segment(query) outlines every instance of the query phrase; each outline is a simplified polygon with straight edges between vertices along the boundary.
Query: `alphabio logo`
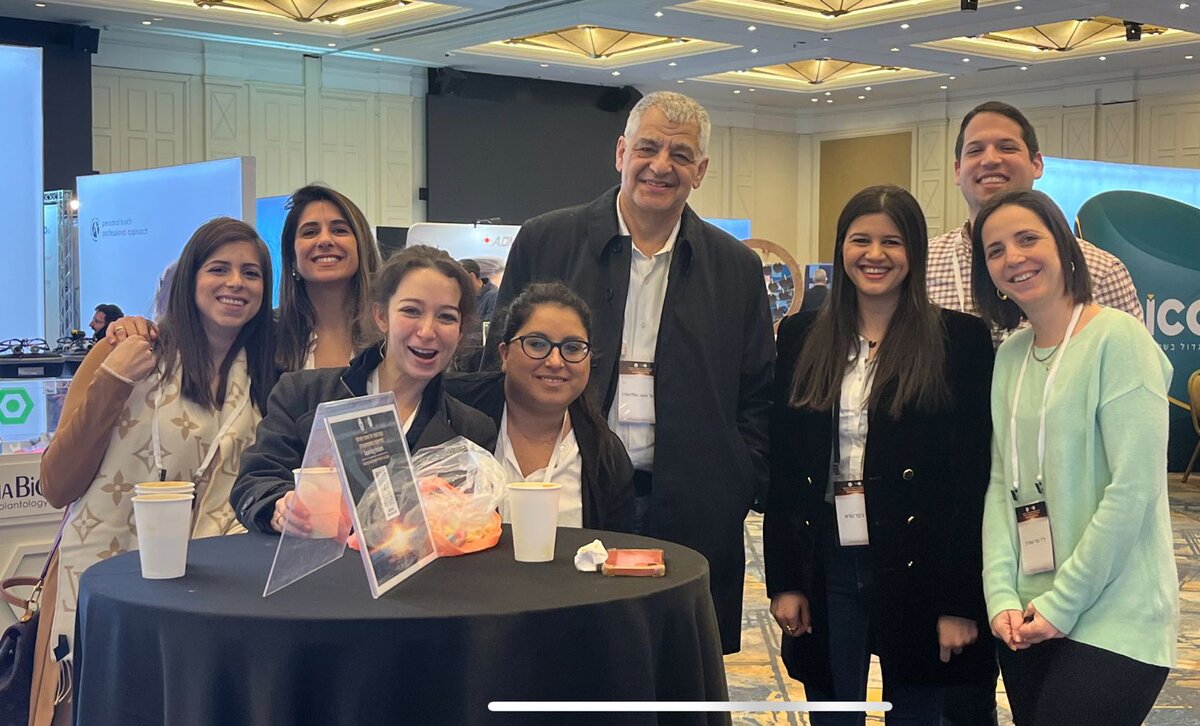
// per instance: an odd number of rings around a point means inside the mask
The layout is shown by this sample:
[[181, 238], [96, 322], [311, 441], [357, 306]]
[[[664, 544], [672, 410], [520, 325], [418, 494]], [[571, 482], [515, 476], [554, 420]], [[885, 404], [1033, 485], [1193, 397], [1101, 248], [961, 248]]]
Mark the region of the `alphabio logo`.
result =
[[1187, 332], [1194, 336], [1200, 337], [1200, 300], [1185, 301], [1174, 298], [1158, 298], [1153, 294], [1149, 294], [1144, 306], [1145, 324], [1151, 334], [1172, 337], [1178, 336]]

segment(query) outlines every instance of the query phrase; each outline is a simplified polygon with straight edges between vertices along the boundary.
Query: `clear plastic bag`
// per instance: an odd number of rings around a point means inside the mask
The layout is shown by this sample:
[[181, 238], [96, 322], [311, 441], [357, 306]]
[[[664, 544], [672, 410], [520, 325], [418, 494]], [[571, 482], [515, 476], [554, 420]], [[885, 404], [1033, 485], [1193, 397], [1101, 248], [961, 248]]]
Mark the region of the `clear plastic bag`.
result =
[[504, 498], [507, 479], [503, 466], [485, 449], [460, 436], [441, 445], [421, 449], [411, 457], [425, 514], [438, 555], [453, 556], [486, 550], [498, 544], [501, 530], [501, 519], [497, 510]]

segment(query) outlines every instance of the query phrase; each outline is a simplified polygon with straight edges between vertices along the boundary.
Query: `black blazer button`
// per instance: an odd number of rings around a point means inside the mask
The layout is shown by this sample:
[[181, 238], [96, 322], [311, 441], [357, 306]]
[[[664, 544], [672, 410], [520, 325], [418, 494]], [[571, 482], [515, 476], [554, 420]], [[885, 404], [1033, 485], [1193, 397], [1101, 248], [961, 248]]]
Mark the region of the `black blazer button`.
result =
[[622, 246], [619, 240], [613, 244], [613, 252], [619, 254], [622, 250]]
[[903, 480], [909, 481], [913, 479], [916, 473], [911, 469], [905, 469], [902, 474]]
[[612, 301], [614, 293], [612, 288], [610, 287], [605, 290], [605, 297], [606, 301]]

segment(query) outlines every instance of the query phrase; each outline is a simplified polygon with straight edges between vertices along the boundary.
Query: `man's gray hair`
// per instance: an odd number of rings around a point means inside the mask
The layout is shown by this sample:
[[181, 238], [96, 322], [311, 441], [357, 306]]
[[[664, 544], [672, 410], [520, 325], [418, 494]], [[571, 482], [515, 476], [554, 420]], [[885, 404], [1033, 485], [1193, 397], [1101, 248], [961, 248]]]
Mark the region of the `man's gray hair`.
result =
[[628, 141], [632, 141], [632, 137], [639, 127], [644, 113], [648, 108], [657, 108], [672, 124], [697, 124], [700, 130], [698, 151], [701, 157], [705, 157], [711, 133], [711, 123], [707, 111], [694, 99], [679, 93], [667, 91], [661, 91], [646, 95], [631, 109], [625, 128], [624, 135]]

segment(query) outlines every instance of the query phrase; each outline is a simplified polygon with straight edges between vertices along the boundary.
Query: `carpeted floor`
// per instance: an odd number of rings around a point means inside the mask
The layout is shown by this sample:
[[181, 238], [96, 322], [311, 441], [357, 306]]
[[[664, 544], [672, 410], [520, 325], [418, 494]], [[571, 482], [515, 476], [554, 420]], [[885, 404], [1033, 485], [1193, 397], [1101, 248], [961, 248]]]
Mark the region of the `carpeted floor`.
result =
[[[1180, 584], [1181, 612], [1181, 631], [1178, 667], [1172, 670], [1167, 683], [1146, 723], [1152, 726], [1191, 726], [1200, 722], [1200, 475], [1192, 476], [1185, 485], [1177, 474], [1171, 476], [1170, 497]], [[803, 686], [787, 676], [778, 657], [780, 632], [770, 615], [765, 593], [761, 552], [761, 516], [752, 513], [746, 523], [747, 574], [745, 586], [742, 651], [725, 659], [731, 701], [787, 701], [804, 700]], [[741, 714], [734, 714], [734, 723], [740, 726], [756, 726], [762, 724], [807, 724], [807, 718], [798, 714]], [[877, 668], [873, 667], [868, 696], [869, 700], [881, 700], [881, 685]], [[1000, 723], [1007, 726], [1012, 724], [1001, 682], [998, 698], [1001, 707]], [[882, 714], [869, 714], [867, 723], [883, 724]]]

